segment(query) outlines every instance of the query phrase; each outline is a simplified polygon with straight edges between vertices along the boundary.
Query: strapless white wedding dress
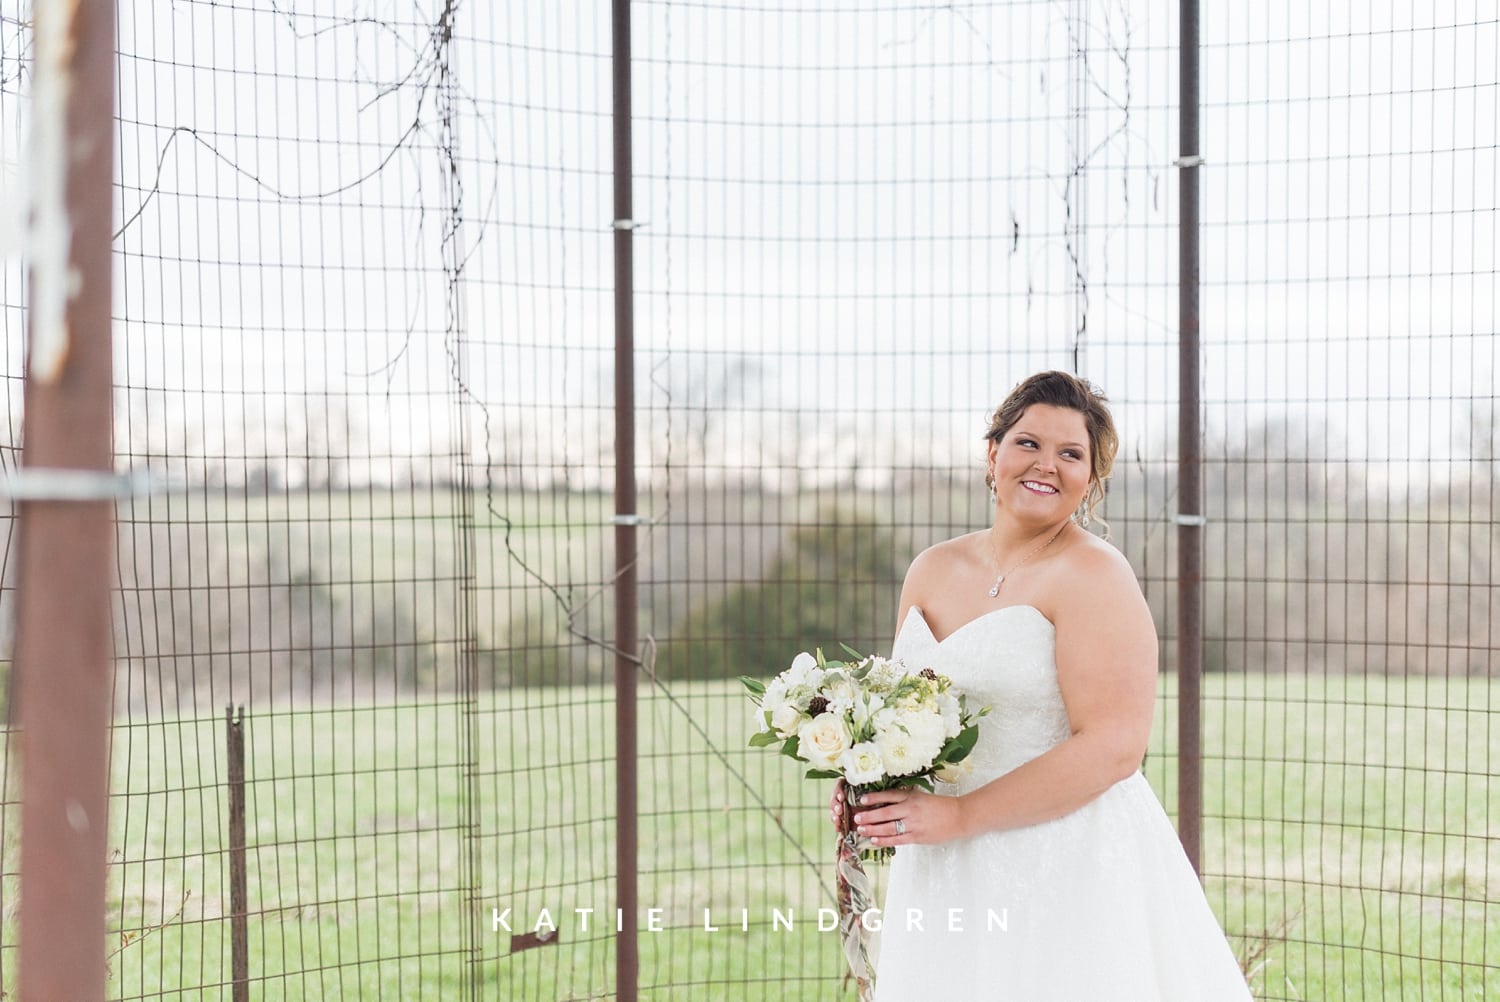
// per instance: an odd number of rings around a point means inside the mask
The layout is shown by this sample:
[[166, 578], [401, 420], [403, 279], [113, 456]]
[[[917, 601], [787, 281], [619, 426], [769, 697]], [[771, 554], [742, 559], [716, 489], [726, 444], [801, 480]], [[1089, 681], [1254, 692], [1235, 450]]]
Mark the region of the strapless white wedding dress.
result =
[[[1051, 822], [941, 844], [899, 847], [891, 864], [879, 943], [876, 1002], [1012, 1000], [1016, 1002], [1237, 1002], [1251, 999], [1245, 980], [1164, 810], [1139, 771], [1083, 807]], [[1056, 676], [1054, 625], [1031, 606], [1010, 606], [983, 615], [938, 642], [916, 607], [902, 625], [892, 654], [914, 667], [929, 665], [951, 677], [973, 704], [989, 705], [968, 776], [947, 791], [966, 794], [1066, 740], [1071, 730]]]

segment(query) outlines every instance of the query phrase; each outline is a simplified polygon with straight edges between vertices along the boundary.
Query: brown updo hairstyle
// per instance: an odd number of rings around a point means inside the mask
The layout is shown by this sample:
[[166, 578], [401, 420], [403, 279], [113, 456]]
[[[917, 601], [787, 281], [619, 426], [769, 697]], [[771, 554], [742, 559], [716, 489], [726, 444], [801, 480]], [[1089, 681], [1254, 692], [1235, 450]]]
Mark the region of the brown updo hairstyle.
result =
[[[1031, 405], [1042, 404], [1077, 411], [1083, 415], [1088, 436], [1091, 467], [1090, 484], [1082, 506], [1090, 519], [1097, 519], [1096, 510], [1105, 497], [1104, 485], [1110, 475], [1119, 444], [1118, 436], [1104, 394], [1088, 381], [1070, 373], [1055, 370], [1037, 373], [1018, 384], [993, 414], [984, 440], [999, 443]], [[993, 488], [992, 476], [986, 472], [986, 485]]]

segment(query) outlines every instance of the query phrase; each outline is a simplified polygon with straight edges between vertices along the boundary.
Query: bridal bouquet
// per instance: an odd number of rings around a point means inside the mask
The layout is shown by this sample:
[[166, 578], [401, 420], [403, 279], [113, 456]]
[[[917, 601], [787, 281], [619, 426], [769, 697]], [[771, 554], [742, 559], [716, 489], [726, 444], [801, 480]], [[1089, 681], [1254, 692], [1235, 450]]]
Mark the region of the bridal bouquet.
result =
[[[758, 704], [764, 728], [749, 740], [752, 747], [779, 745], [780, 753], [810, 765], [806, 778], [819, 779], [843, 778], [854, 794], [913, 785], [932, 792], [934, 783], [952, 780], [955, 766], [968, 756], [978, 739], [977, 719], [988, 710], [969, 711], [964, 694], [953, 693], [951, 680], [928, 667], [912, 672], [903, 661], [871, 656], [848, 662], [826, 660], [820, 649], [815, 656], [804, 652], [768, 684], [745, 676], [741, 680]], [[880, 850], [879, 858], [888, 858], [893, 849]]]
[[873, 889], [860, 861], [888, 859], [896, 851], [891, 846], [874, 849], [852, 827], [853, 806], [862, 793], [901, 787], [918, 787], [931, 792], [935, 782], [952, 781], [956, 767], [972, 751], [978, 739], [978, 720], [988, 709], [970, 710], [963, 694], [953, 693], [951, 680], [928, 667], [913, 672], [904, 662], [875, 656], [863, 657], [845, 648], [855, 661], [827, 661], [822, 654], [799, 653], [790, 666], [768, 683], [742, 676], [741, 680], [757, 703], [763, 728], [749, 740], [753, 747], [778, 746], [781, 753], [810, 766], [805, 776], [815, 779], [843, 778], [847, 786], [837, 859], [840, 926], [846, 957], [862, 1001], [873, 995], [873, 974], [869, 960], [868, 931], [862, 918], [873, 905]]

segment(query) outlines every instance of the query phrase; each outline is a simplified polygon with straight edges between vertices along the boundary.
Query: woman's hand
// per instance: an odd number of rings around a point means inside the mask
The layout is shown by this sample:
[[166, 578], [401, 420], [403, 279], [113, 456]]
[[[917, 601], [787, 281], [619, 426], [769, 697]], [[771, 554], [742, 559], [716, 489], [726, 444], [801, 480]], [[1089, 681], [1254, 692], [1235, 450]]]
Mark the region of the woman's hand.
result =
[[[854, 821], [859, 833], [869, 838], [873, 845], [882, 847], [912, 844], [936, 844], [968, 835], [966, 811], [961, 797], [939, 796], [915, 789], [894, 789], [864, 794], [857, 806]], [[835, 796], [843, 797], [842, 782]]]
[[844, 802], [846, 786], [844, 779], [839, 777], [836, 782], [834, 790], [829, 802], [830, 820], [838, 834], [843, 835], [844, 831], [842, 821], [844, 810]]

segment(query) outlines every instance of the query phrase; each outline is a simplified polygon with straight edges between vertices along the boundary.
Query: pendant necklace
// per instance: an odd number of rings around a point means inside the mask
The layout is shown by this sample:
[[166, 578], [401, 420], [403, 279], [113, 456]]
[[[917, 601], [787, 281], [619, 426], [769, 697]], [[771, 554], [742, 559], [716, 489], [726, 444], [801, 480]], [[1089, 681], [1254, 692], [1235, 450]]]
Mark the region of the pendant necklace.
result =
[[[1034, 548], [1008, 570], [1004, 570], [996, 576], [994, 583], [987, 592], [990, 597], [997, 597], [1002, 583], [1012, 574], [1027, 562], [1052, 543], [1061, 533], [1066, 526], [1066, 522], [1045, 541]], [[996, 556], [996, 564], [999, 564], [998, 555], [995, 553], [992, 528], [990, 538], [992, 555]]]

